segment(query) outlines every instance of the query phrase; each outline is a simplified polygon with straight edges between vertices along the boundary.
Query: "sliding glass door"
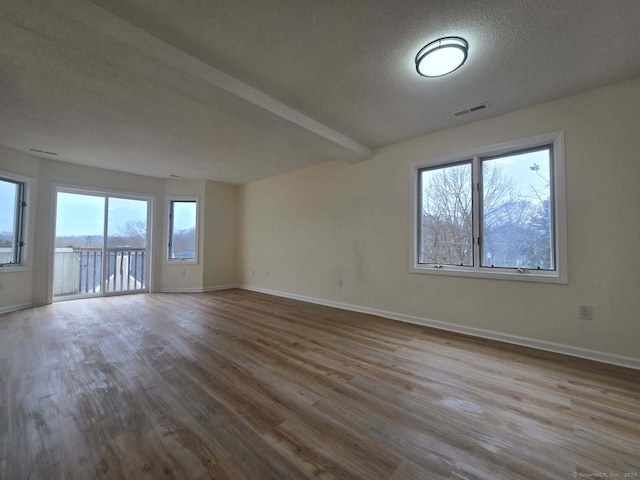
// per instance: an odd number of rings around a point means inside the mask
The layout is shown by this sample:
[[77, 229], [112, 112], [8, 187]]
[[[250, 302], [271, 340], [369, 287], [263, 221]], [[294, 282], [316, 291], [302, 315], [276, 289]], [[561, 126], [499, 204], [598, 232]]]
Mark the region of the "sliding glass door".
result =
[[61, 189], [57, 193], [57, 209], [54, 257], [53, 294], [55, 300], [73, 297], [142, 292], [148, 291], [149, 265], [148, 237], [150, 212], [150, 200], [90, 192]]

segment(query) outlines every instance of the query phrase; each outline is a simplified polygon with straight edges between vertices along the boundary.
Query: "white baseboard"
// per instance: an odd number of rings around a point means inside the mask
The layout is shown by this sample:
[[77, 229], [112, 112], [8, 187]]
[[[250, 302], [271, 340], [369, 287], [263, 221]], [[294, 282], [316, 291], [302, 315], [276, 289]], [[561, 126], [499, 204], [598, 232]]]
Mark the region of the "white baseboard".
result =
[[188, 288], [164, 288], [160, 289], [160, 293], [202, 293], [202, 290], [203, 291], [201, 287], [192, 287]]
[[237, 284], [227, 284], [229, 285], [212, 286], [208, 287], [204, 287], [202, 291], [205, 292], [221, 290], [225, 290], [237, 288], [241, 287]]
[[235, 284], [228, 285], [215, 286], [203, 287], [177, 288], [164, 288], [160, 289], [160, 293], [200, 293], [218, 290], [224, 290], [236, 288], [240, 288], [240, 286]]
[[266, 289], [247, 285], [239, 285], [238, 288], [302, 301], [356, 312], [370, 314], [390, 319], [434, 328], [446, 331], [518, 345], [571, 356], [640, 370], [640, 359], [618, 355], [551, 342], [508, 334], [472, 327], [463, 326], [415, 316], [408, 315], [328, 300]]
[[21, 304], [19, 305], [14, 305], [0, 308], [0, 314], [8, 313], [33, 307], [38, 306], [40, 305], [28, 304]]

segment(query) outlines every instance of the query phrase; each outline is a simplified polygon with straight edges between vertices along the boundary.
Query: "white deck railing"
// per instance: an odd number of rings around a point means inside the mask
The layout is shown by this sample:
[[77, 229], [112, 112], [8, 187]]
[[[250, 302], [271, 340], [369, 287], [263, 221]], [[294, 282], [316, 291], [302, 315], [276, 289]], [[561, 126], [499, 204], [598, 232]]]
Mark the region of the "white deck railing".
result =
[[[56, 248], [54, 259], [54, 283], [53, 294], [57, 296], [100, 293], [103, 265], [103, 250], [99, 248], [70, 248]], [[106, 273], [105, 288], [107, 292], [121, 292], [146, 290], [147, 249], [124, 247], [106, 249]]]

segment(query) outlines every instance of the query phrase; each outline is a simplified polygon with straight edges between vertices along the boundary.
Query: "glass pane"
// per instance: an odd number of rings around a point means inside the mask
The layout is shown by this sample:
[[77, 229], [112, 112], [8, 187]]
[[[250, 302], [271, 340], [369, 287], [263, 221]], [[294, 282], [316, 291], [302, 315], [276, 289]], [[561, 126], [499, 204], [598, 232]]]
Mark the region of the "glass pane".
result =
[[553, 246], [554, 241], [551, 188], [551, 147], [545, 147], [538, 150], [518, 153], [482, 160], [482, 243], [481, 266], [551, 270], [555, 269]]
[[433, 168], [422, 170], [420, 175], [422, 212], [421, 213], [421, 244], [419, 262], [425, 264], [441, 264], [467, 266], [473, 266], [472, 178], [471, 162], [462, 164]]
[[107, 269], [106, 292], [115, 292], [141, 290], [145, 288], [145, 275], [148, 269], [147, 240], [147, 216], [148, 202], [144, 200], [108, 197], [107, 255]]
[[196, 216], [197, 210], [195, 201], [172, 201], [172, 210], [170, 250], [170, 259], [195, 259], [196, 231]]
[[105, 198], [97, 196], [58, 192], [57, 200], [56, 234], [54, 256], [54, 296], [75, 295], [83, 293], [93, 294], [101, 292], [102, 260], [102, 255], [104, 228], [104, 216]]
[[0, 264], [14, 263], [16, 259], [14, 250], [15, 244], [15, 231], [18, 188], [18, 184], [8, 181], [0, 180]]

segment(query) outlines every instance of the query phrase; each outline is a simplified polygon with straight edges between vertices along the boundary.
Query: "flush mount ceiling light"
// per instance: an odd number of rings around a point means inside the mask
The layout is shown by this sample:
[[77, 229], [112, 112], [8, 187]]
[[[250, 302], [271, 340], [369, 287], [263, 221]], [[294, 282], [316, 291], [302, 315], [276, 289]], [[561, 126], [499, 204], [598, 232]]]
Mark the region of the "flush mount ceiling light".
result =
[[422, 76], [429, 77], [439, 77], [451, 73], [463, 65], [467, 58], [468, 50], [468, 45], [467, 41], [459, 37], [444, 37], [429, 43], [418, 52], [415, 60], [417, 72]]

